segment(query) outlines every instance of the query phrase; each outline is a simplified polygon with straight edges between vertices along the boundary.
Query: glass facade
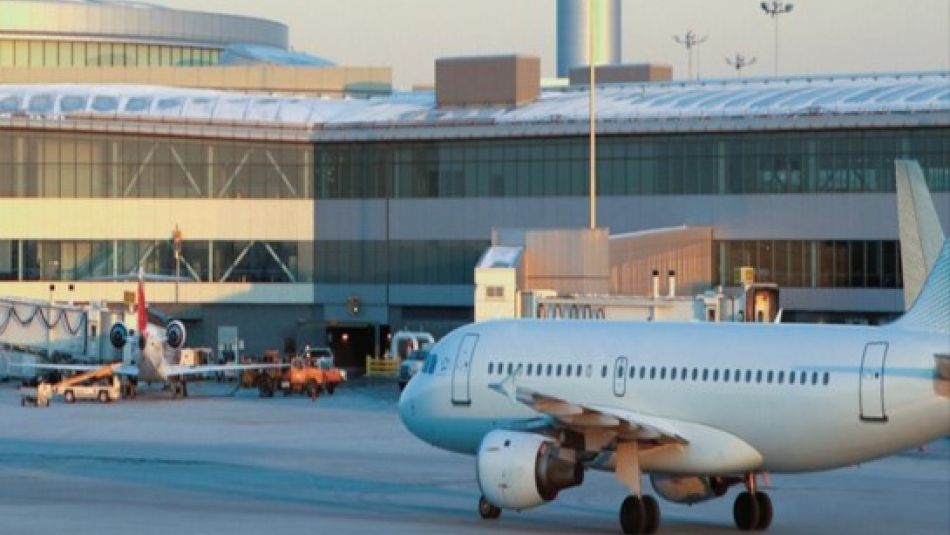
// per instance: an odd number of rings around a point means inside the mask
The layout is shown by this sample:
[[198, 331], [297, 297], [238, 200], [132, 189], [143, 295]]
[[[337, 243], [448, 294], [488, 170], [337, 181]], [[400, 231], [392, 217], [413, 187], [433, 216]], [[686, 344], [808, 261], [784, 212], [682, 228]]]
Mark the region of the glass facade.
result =
[[781, 287], [844, 288], [899, 288], [903, 286], [899, 242], [892, 240], [853, 241], [809, 240], [746, 240], [742, 241], [714, 241], [713, 254], [714, 284], [733, 286], [739, 284], [739, 268], [748, 266], [755, 268], [755, 280], [759, 282], [775, 282]]
[[[920, 128], [916, 129], [803, 132], [653, 135], [598, 138], [598, 187], [600, 195], [655, 195], [894, 192], [894, 158], [919, 159], [932, 191], [950, 191], [950, 128]], [[453, 141], [414, 143], [366, 143], [317, 146], [315, 160], [316, 196], [327, 198], [381, 198], [389, 192], [395, 198], [557, 196], [586, 196], [588, 187], [587, 138], [551, 138], [545, 139]]]
[[478, 240], [436, 241], [395, 240], [388, 243], [384, 241], [320, 241], [315, 244], [316, 252], [315, 258], [316, 280], [321, 283], [338, 284], [474, 284], [474, 266], [491, 242]]
[[[0, 280], [54, 280], [71, 281], [112, 277], [122, 274], [134, 273], [140, 265], [149, 273], [164, 275], [176, 275], [176, 264], [172, 243], [164, 240], [104, 240], [94, 241], [72, 240], [9, 240], [0, 242]], [[309, 282], [313, 280], [312, 257], [313, 246], [311, 242], [273, 242], [183, 241], [181, 252], [180, 276], [202, 282]], [[12, 259], [8, 264], [4, 263], [4, 249], [12, 251]]]
[[0, 197], [47, 197], [80, 198], [92, 197], [135, 198], [312, 198], [311, 145], [302, 144], [183, 139], [142, 136], [118, 136], [51, 133], [29, 133], [0, 131]]
[[[233, 141], [67, 133], [31, 133], [0, 131], [0, 197], [281, 198], [425, 198], [582, 196], [587, 194], [587, 140], [579, 138], [403, 143], [319, 144]], [[894, 158], [919, 159], [932, 192], [950, 191], [950, 128], [831, 132], [761, 133], [603, 137], [598, 145], [598, 193], [611, 196], [894, 192]]]
[[[199, 282], [283, 283], [314, 282], [328, 284], [423, 284], [429, 285], [474, 284], [474, 264], [488, 246], [488, 241], [390, 241], [388, 248], [385, 241], [264, 242], [260, 241], [183, 241], [181, 252], [180, 276]], [[0, 240], [0, 280], [34, 280], [69, 281], [110, 277], [135, 272], [140, 264], [148, 274], [176, 275], [176, 264], [171, 242], [163, 240], [84, 241], [80, 240]]]
[[205, 66], [218, 64], [220, 50], [209, 48], [113, 42], [40, 40], [12, 39], [0, 39], [0, 68], [9, 67], [144, 67], [167, 66]]

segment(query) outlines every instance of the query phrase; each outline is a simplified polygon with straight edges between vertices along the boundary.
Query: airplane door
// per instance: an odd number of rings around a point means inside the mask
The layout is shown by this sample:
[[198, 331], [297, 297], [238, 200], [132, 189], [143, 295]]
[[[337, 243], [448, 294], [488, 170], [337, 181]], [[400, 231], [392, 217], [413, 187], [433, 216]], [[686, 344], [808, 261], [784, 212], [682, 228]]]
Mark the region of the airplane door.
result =
[[452, 382], [452, 403], [457, 404], [466, 405], [471, 403], [470, 394], [470, 385], [471, 363], [478, 338], [477, 334], [469, 334], [465, 336], [460, 344], [453, 371]]
[[625, 371], [627, 366], [627, 358], [622, 356], [617, 358], [615, 364], [613, 388], [615, 396], [621, 397], [625, 395], [626, 377]]
[[884, 409], [884, 401], [883, 397], [884, 387], [884, 371], [885, 361], [888, 344], [883, 342], [867, 343], [865, 348], [861, 366], [859, 399], [860, 405], [860, 419], [868, 421], [886, 421], [887, 419]]

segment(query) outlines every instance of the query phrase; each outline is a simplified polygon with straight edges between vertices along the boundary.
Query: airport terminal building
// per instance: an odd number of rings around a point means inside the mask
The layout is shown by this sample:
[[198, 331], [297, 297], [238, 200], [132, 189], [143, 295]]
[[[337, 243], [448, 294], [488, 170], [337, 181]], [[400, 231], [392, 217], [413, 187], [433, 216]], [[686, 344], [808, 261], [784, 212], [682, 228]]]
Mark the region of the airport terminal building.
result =
[[[382, 333], [404, 327], [441, 332], [472, 319], [473, 270], [496, 228], [564, 228], [588, 225], [588, 89], [582, 86], [543, 90], [514, 101], [492, 97], [478, 103], [453, 103], [451, 82], [432, 91], [331, 99], [305, 95], [110, 83], [55, 85], [24, 82], [29, 67], [19, 70], [18, 83], [0, 82], [0, 294], [59, 300], [121, 302], [128, 284], [101, 280], [145, 267], [149, 272], [186, 277], [188, 282], [147, 284], [148, 300], [187, 323], [192, 344], [215, 346], [220, 326], [237, 326], [250, 352], [283, 347], [289, 339], [314, 344], [351, 340], [343, 361], [358, 362]], [[919, 73], [608, 84], [598, 86], [598, 224], [615, 234], [679, 225], [712, 227], [711, 255], [693, 260], [709, 265], [709, 286], [736, 284], [735, 268], [753, 265], [758, 279], [779, 284], [786, 321], [886, 320], [903, 310], [893, 159], [910, 158], [920, 161], [944, 228], [950, 227], [950, 72]], [[0, 31], [0, 62], [8, 61], [9, 36]], [[278, 28], [270, 45], [287, 45]], [[175, 230], [180, 231], [180, 258], [175, 260]], [[29, 58], [45, 46], [28, 44]]]

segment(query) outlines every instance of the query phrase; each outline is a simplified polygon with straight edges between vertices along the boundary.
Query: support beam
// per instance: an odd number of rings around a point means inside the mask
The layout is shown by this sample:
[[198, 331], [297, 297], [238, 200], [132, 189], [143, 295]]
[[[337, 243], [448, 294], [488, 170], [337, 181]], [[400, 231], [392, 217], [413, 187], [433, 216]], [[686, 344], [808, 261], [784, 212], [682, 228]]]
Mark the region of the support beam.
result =
[[266, 242], [262, 242], [265, 248], [272, 257], [278, 264], [288, 277], [289, 281], [293, 283], [296, 282], [296, 278], [289, 269], [286, 265], [280, 258], [273, 249], [270, 244]]
[[136, 172], [130, 180], [123, 193], [123, 197], [127, 197], [134, 187], [142, 174], [150, 163], [154, 155], [157, 148], [157, 143], [154, 143], [144, 159], [139, 166]]
[[239, 163], [231, 174], [228, 179], [219, 192], [218, 198], [223, 198], [225, 193], [229, 190], [233, 182], [238, 176], [251, 155], [252, 149], [248, 149], [243, 156]]
[[185, 164], [177, 151], [173, 145], [169, 144], [169, 148], [172, 155], [176, 161], [179, 167], [183, 172], [199, 197], [201, 196], [201, 190], [190, 171], [187, 168]]
[[232, 272], [241, 261], [246, 256], [250, 249], [255, 243], [254, 241], [250, 241], [239, 254], [232, 264], [228, 268], [222, 276], [218, 282], [226, 282]]
[[293, 197], [297, 197], [297, 193], [296, 189], [283, 171], [281, 167], [272, 154], [270, 150], [265, 150], [265, 154], [269, 161], [272, 166], [277, 172], [288, 189], [291, 193]]

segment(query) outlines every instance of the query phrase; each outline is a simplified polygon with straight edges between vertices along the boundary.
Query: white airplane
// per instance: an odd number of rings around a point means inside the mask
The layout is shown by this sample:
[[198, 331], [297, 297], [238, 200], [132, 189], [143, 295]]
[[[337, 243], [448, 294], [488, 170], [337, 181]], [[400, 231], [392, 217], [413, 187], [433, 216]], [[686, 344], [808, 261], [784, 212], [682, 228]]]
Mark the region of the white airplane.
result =
[[950, 434], [950, 241], [946, 241], [923, 289], [912, 308], [895, 323], [881, 327], [790, 324], [718, 323], [662, 323], [558, 320], [505, 320], [468, 325], [452, 332], [434, 346], [422, 372], [409, 382], [398, 403], [402, 421], [413, 434], [436, 447], [476, 456], [476, 476], [482, 495], [477, 509], [484, 519], [496, 519], [503, 509], [527, 509], [555, 499], [560, 490], [582, 484], [586, 468], [613, 471], [630, 492], [619, 510], [623, 533], [655, 533], [661, 523], [657, 500], [641, 491], [641, 474], [650, 473], [653, 489], [668, 501], [690, 504], [723, 496], [731, 485], [745, 485], [733, 504], [734, 521], [740, 530], [765, 530], [771, 525], [773, 504], [757, 483], [764, 472], [792, 473], [834, 469], [879, 458]]
[[[110, 330], [109, 337], [111, 344], [117, 349], [123, 348], [127, 342], [135, 344], [132, 363], [119, 366], [115, 369], [114, 374], [128, 377], [132, 388], [130, 393], [135, 394], [135, 387], [139, 381], [164, 383], [171, 387], [174, 397], [187, 397], [187, 377], [217, 372], [231, 372], [252, 369], [256, 370], [285, 367], [283, 364], [240, 364], [183, 366], [171, 361], [177, 350], [183, 347], [186, 339], [186, 328], [179, 320], [170, 321], [164, 328], [148, 322], [147, 302], [145, 298], [144, 283], [146, 276], [140, 268], [137, 278], [138, 282], [136, 298], [137, 322], [135, 331], [130, 330], [122, 322], [114, 324]], [[67, 364], [22, 364], [23, 367], [61, 371], [88, 371], [101, 367], [97, 365]], [[174, 280], [156, 276], [148, 276], [156, 280]]]

